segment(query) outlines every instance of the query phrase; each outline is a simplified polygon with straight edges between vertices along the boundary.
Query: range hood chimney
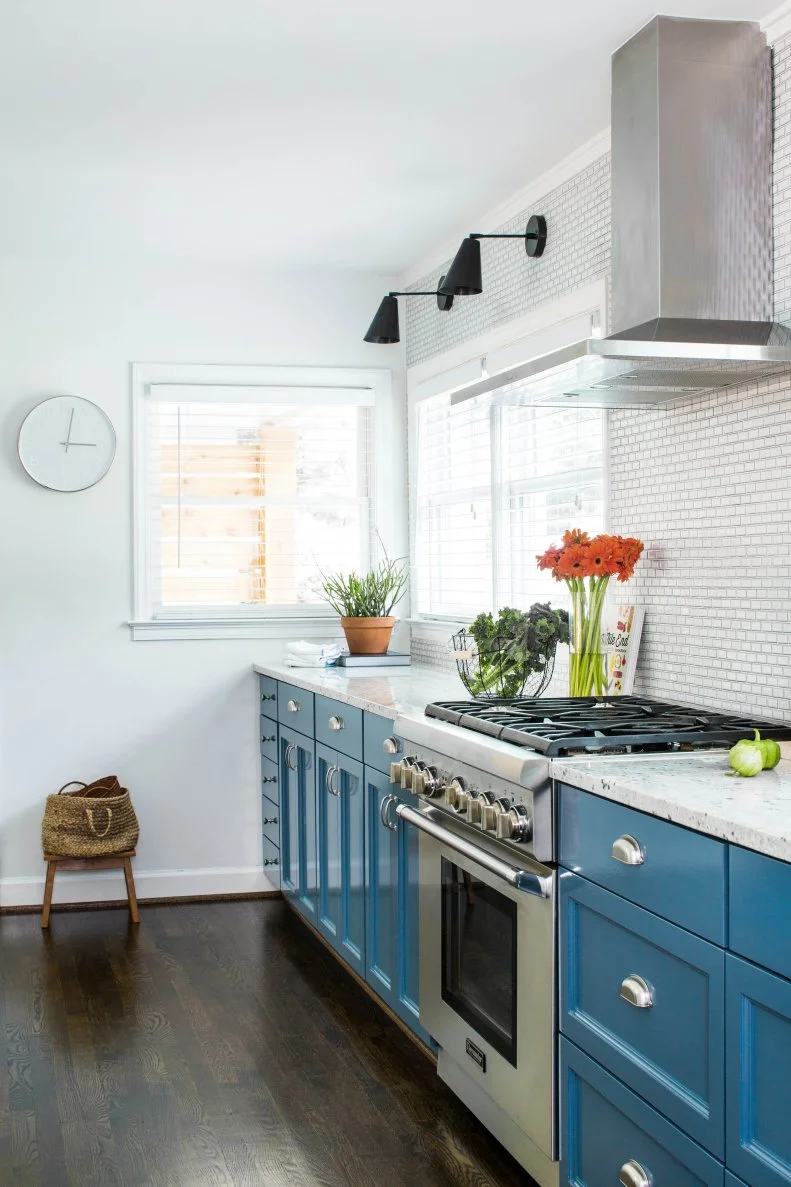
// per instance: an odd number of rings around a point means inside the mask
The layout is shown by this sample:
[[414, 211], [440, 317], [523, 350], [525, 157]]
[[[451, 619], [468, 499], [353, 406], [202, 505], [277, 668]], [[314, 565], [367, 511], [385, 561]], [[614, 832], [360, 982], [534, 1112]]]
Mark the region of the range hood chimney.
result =
[[503, 402], [600, 406], [627, 406], [662, 403], [791, 370], [791, 329], [773, 322], [772, 217], [772, 87], [770, 50], [758, 25], [743, 21], [714, 21], [657, 16], [612, 56], [612, 328], [610, 337], [584, 340], [468, 386], [454, 398], [464, 399], [499, 386]]

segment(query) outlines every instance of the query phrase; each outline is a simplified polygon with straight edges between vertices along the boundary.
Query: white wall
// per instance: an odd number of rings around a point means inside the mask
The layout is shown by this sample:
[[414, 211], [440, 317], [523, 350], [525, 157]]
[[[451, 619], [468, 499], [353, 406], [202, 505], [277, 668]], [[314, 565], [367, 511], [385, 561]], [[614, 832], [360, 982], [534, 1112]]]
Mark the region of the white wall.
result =
[[[356, 275], [270, 275], [203, 262], [85, 259], [68, 249], [59, 258], [5, 258], [0, 273], [0, 507], [2, 511], [0, 770], [0, 905], [41, 902], [43, 883], [40, 826], [45, 796], [67, 781], [117, 772], [132, 793], [142, 826], [136, 868], [140, 896], [227, 893], [266, 888], [260, 849], [260, 797], [256, 690], [250, 664], [281, 646], [262, 642], [132, 642], [125, 623], [131, 616], [131, 469], [129, 363], [135, 361], [401, 366], [400, 349], [368, 346], [360, 340], [390, 280]], [[57, 494], [38, 487], [23, 473], [15, 452], [16, 433], [25, 414], [39, 398], [67, 392], [93, 399], [109, 413], [118, 434], [118, 454], [109, 475], [95, 488], [78, 494]], [[121, 875], [60, 876], [56, 900], [77, 901], [122, 895]]]

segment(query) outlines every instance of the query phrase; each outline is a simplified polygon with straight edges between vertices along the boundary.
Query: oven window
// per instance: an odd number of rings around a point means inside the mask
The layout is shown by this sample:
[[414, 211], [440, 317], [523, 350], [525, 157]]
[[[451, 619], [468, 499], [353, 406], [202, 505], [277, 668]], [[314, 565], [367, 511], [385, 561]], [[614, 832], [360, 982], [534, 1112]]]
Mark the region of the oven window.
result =
[[517, 935], [517, 905], [511, 899], [443, 857], [442, 866], [442, 998], [511, 1064], [516, 1067]]

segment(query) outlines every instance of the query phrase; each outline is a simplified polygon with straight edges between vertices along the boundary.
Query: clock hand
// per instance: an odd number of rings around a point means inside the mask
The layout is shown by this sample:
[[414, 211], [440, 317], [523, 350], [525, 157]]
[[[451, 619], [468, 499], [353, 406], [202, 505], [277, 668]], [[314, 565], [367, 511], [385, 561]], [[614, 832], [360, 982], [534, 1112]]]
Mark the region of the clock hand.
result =
[[72, 407], [70, 414], [68, 425], [66, 441], [62, 443], [64, 446], [66, 452], [68, 452], [69, 445], [70, 441], [70, 436], [72, 428], [74, 416], [74, 408]]
[[79, 446], [92, 447], [96, 447], [96, 443], [89, 443], [83, 442], [73, 441], [70, 443], [72, 447]]

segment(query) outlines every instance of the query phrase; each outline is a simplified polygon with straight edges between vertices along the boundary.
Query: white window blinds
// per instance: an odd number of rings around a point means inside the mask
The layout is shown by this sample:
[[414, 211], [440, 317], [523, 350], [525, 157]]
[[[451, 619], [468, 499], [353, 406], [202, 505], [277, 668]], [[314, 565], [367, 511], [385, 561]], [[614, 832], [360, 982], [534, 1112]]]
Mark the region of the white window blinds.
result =
[[426, 400], [417, 405], [416, 489], [413, 586], [417, 613], [427, 616], [469, 620], [479, 612], [509, 605], [526, 608], [536, 600], [563, 601], [563, 592], [549, 575], [539, 572], [534, 558], [569, 527], [578, 526], [594, 532], [602, 529], [604, 517], [604, 414], [601, 410], [534, 407], [498, 403], [497, 391], [453, 405], [450, 394]]
[[321, 572], [366, 568], [370, 560], [372, 393], [358, 389], [254, 388], [162, 384], [149, 387], [145, 423], [147, 576], [149, 609], [152, 618], [255, 616], [287, 612], [310, 613], [325, 605], [319, 595]]

